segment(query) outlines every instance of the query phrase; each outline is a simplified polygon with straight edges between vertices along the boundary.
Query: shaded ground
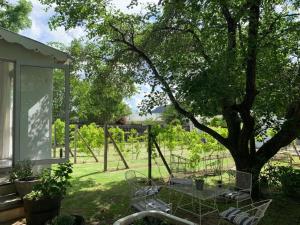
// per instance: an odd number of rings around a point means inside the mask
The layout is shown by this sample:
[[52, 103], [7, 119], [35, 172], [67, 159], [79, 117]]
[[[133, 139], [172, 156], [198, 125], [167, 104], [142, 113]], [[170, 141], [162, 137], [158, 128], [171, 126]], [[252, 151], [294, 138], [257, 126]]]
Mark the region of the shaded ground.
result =
[[[62, 207], [62, 213], [75, 214], [83, 215], [86, 219], [88, 224], [106, 225], [110, 225], [117, 219], [130, 213], [129, 206], [129, 189], [127, 184], [124, 180], [124, 170], [120, 171], [105, 173], [101, 172], [102, 169], [99, 164], [74, 165], [73, 186], [70, 190], [68, 196], [64, 199]], [[259, 225], [300, 225], [300, 204], [299, 200], [288, 199], [279, 194], [272, 194], [273, 201], [264, 219]], [[159, 177], [160, 175], [157, 168], [154, 168], [154, 176]], [[139, 168], [138, 170], [147, 175], [147, 168]], [[166, 177], [167, 177], [166, 171], [161, 167], [161, 174]], [[217, 222], [210, 219], [208, 224], [217, 224]]]

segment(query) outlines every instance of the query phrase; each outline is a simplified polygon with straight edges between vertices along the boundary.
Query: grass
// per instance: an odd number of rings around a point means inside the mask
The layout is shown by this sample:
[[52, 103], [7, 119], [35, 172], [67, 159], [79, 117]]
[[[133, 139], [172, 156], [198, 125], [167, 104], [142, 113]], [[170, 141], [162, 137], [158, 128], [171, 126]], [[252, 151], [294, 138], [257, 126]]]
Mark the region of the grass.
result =
[[[80, 164], [74, 165], [74, 170], [71, 187], [68, 194], [63, 201], [62, 208], [62, 213], [67, 214], [79, 214], [85, 217], [88, 223], [86, 224], [109, 225], [119, 218], [129, 214], [129, 188], [124, 179], [125, 170], [110, 172], [102, 172], [102, 164], [92, 163], [90, 164]], [[292, 199], [286, 198], [279, 194], [273, 194], [271, 197], [273, 201], [263, 220], [259, 225], [300, 225], [300, 202]], [[161, 173], [163, 177], [167, 177], [167, 173], [163, 167], [160, 173], [157, 168], [153, 166], [153, 177], [160, 177]], [[141, 167], [135, 169], [147, 175], [147, 167]], [[210, 224], [218, 224], [214, 222]]]

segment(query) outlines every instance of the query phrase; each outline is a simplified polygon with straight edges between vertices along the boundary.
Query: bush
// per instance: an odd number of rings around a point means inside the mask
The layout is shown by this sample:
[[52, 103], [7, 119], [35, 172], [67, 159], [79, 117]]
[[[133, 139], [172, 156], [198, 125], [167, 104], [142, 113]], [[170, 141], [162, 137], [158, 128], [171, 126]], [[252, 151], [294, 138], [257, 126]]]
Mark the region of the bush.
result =
[[261, 182], [263, 182], [274, 188], [281, 188], [282, 192], [287, 196], [296, 197], [300, 197], [300, 170], [289, 166], [284, 166], [268, 165], [261, 174], [260, 178]]
[[292, 167], [279, 167], [279, 178], [282, 186], [282, 190], [284, 194], [291, 197], [295, 197], [300, 198], [300, 170], [293, 169]]
[[54, 140], [56, 141], [56, 145], [58, 146], [62, 146], [64, 145], [65, 131], [65, 122], [60, 119], [57, 119], [52, 126], [52, 144], [54, 144]]
[[17, 162], [10, 172], [10, 176], [9, 177], [11, 182], [15, 181], [17, 179], [24, 181], [26, 181], [28, 178], [29, 180], [32, 178], [33, 174], [32, 167], [33, 165], [31, 161], [29, 160], [23, 160], [25, 161], [21, 161]]
[[79, 130], [80, 133], [85, 140], [84, 142], [82, 139], [83, 138], [77, 137], [77, 146], [81, 151], [86, 152], [88, 153], [89, 151], [87, 146], [86, 145], [87, 142], [91, 148], [100, 150], [104, 143], [104, 129], [102, 128], [98, 128], [96, 124], [94, 123], [92, 123], [88, 125], [83, 125]]
[[24, 198], [30, 200], [35, 200], [59, 197], [63, 197], [66, 194], [67, 188], [70, 184], [69, 179], [70, 179], [70, 175], [72, 172], [72, 164], [68, 162], [64, 163], [62, 163], [57, 166], [57, 168], [50, 170], [52, 169], [45, 169], [42, 173], [40, 177], [40, 182], [34, 186], [33, 191], [26, 195], [25, 196]]

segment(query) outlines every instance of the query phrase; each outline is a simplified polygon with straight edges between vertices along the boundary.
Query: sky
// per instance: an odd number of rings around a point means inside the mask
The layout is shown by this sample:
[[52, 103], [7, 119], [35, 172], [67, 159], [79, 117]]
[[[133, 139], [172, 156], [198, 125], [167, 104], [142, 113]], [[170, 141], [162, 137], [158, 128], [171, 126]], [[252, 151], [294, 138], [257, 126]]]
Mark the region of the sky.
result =
[[[38, 0], [31, 0], [32, 6], [33, 6], [32, 11], [30, 15], [30, 18], [32, 22], [32, 26], [29, 28], [21, 31], [20, 34], [46, 44], [49, 42], [61, 42], [67, 45], [74, 39], [82, 37], [85, 33], [83, 28], [79, 27], [67, 31], [62, 27], [60, 27], [55, 30], [50, 30], [48, 23], [50, 18], [54, 13], [53, 9], [46, 10], [45, 12], [46, 6], [42, 5]], [[131, 108], [133, 112], [137, 112], [138, 108], [137, 107], [141, 101], [144, 95], [149, 92], [150, 88], [148, 85], [137, 87], [141, 91], [129, 99], [126, 100], [127, 103]], [[128, 11], [127, 6], [130, 2], [130, 0], [113, 0], [115, 7], [123, 11]], [[159, 0], [140, 0], [140, 2], [153, 2], [157, 3]], [[138, 8], [134, 11], [139, 11], [143, 9]], [[11, 0], [8, 2], [15, 2], [18, 0]]]

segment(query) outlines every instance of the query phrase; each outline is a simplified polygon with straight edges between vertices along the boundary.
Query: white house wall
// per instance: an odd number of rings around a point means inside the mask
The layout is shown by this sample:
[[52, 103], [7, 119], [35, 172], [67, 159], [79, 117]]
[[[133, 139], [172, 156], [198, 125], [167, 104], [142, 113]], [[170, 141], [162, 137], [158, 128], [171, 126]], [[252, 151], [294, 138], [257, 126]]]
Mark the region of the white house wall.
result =
[[22, 46], [17, 44], [9, 43], [1, 39], [0, 40], [0, 58], [9, 60], [14, 61], [21, 61], [22, 63], [31, 64], [42, 64], [40, 65], [47, 64], [54, 64], [54, 58], [43, 55], [36, 52], [27, 50], [27, 49]]
[[34, 160], [49, 159], [51, 158], [51, 128], [52, 106], [52, 69], [27, 66], [21, 66], [21, 102], [20, 125], [20, 159], [30, 159]]
[[[15, 120], [16, 118], [14, 141], [15, 145], [14, 156], [15, 160], [29, 159], [34, 160], [47, 159], [51, 159], [51, 130], [52, 108], [52, 69], [46, 68], [23, 66], [21, 65], [35, 65], [48, 66], [55, 64], [55, 61], [53, 57], [43, 55], [37, 52], [29, 50], [18, 44], [13, 43], [9, 43], [2, 39], [0, 39], [0, 59], [8, 60], [16, 63], [17, 68], [16, 79], [16, 91]], [[22, 67], [18, 68], [19, 64]]]

